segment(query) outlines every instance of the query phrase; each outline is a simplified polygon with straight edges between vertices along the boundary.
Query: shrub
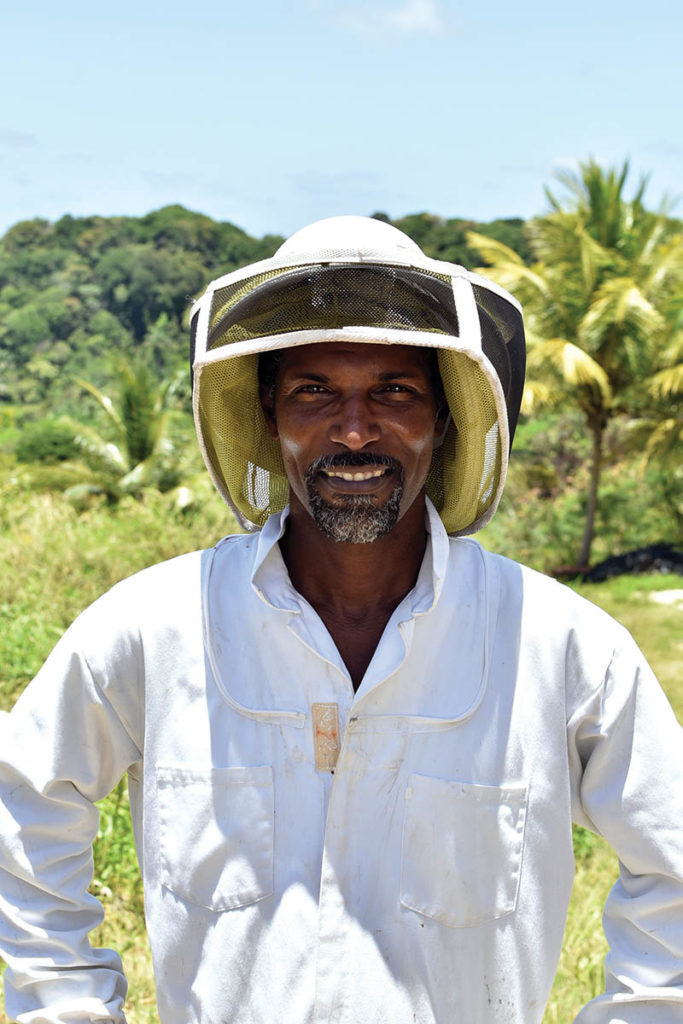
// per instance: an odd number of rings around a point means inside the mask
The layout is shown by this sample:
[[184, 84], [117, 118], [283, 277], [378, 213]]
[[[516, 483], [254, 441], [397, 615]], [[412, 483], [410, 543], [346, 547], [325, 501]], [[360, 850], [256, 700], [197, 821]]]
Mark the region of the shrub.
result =
[[19, 463], [36, 463], [51, 464], [77, 458], [79, 454], [79, 446], [77, 442], [73, 426], [60, 420], [44, 420], [35, 423], [25, 428], [20, 437], [16, 449], [16, 458]]

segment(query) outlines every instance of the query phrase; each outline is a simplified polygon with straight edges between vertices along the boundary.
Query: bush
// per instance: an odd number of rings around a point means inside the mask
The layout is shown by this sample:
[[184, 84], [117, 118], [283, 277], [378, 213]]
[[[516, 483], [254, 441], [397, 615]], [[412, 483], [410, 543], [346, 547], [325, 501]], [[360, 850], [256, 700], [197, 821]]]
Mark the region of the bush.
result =
[[22, 433], [16, 447], [16, 458], [19, 463], [36, 463], [51, 464], [77, 458], [80, 450], [76, 438], [73, 426], [59, 420], [43, 420], [28, 426]]

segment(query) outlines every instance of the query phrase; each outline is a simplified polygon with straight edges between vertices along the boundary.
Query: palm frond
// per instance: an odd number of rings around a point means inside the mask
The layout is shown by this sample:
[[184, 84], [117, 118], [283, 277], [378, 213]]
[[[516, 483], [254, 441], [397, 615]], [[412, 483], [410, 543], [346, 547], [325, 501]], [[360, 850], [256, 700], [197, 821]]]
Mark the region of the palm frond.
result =
[[641, 466], [643, 470], [655, 458], [662, 459], [676, 453], [680, 453], [681, 445], [683, 441], [683, 417], [670, 417], [659, 422], [649, 435], [642, 458]]
[[52, 465], [42, 465], [34, 464], [17, 474], [17, 481], [21, 487], [28, 490], [47, 491], [62, 491], [67, 492], [73, 487], [92, 486], [102, 493], [109, 493], [116, 488], [116, 477], [105, 472], [94, 473], [91, 467], [85, 463], [71, 460]]
[[595, 287], [602, 269], [610, 264], [612, 258], [606, 249], [590, 235], [582, 224], [576, 230], [585, 294], [589, 297]]
[[524, 415], [531, 415], [541, 408], [556, 404], [562, 396], [562, 392], [545, 381], [531, 379], [527, 379], [524, 387], [521, 405], [521, 413]]
[[126, 471], [127, 465], [124, 454], [120, 446], [102, 437], [100, 433], [90, 426], [70, 419], [74, 432], [74, 439], [79, 449], [82, 459], [93, 468], [98, 468], [118, 475]]
[[120, 416], [111, 397], [103, 392], [90, 382], [80, 377], [75, 377], [73, 380], [92, 395], [104, 411], [119, 433], [123, 430], [123, 424]]
[[638, 268], [642, 270], [642, 287], [645, 294], [651, 297], [658, 296], [669, 286], [678, 298], [679, 304], [683, 306], [683, 235], [676, 234], [659, 240], [647, 253], [644, 249], [638, 261]]
[[645, 340], [660, 331], [664, 325], [663, 317], [643, 293], [631, 277], [615, 277], [604, 282], [597, 292], [579, 326], [578, 335], [581, 342], [594, 352], [598, 351], [606, 335], [618, 329], [620, 334], [633, 333], [640, 339]]
[[493, 265], [500, 262], [523, 267], [525, 262], [518, 253], [500, 241], [489, 236], [468, 230], [466, 237], [468, 246], [475, 249], [489, 262]]
[[[526, 266], [518, 254], [499, 241], [475, 232], [467, 232], [467, 242], [470, 247], [476, 250], [488, 265], [476, 271], [492, 279], [514, 293], [538, 292], [547, 302], [553, 299], [548, 287], [546, 279], [533, 268]], [[525, 295], [519, 295], [523, 300]]]
[[660, 399], [666, 399], [683, 393], [683, 362], [679, 364], [662, 370], [654, 374], [650, 381], [648, 390], [653, 397]]
[[599, 393], [605, 407], [610, 407], [612, 394], [608, 376], [603, 368], [583, 349], [571, 342], [561, 338], [553, 338], [542, 342], [539, 346], [538, 356], [555, 368], [565, 383], [571, 387], [587, 387]]

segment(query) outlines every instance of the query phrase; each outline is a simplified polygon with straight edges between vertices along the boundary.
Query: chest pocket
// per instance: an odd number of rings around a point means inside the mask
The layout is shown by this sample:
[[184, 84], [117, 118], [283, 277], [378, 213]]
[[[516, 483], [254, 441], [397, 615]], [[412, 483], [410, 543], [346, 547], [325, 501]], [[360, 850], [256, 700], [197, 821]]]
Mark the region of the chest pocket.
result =
[[159, 767], [157, 773], [160, 824], [161, 884], [183, 899], [214, 911], [220, 911], [243, 907], [270, 896], [273, 891], [273, 846], [274, 814], [272, 768], [267, 766], [199, 770]]
[[500, 788], [445, 780], [412, 774], [406, 792], [406, 806], [403, 831], [400, 899], [404, 906], [452, 928], [471, 927], [511, 914], [516, 908], [520, 876], [528, 789], [522, 786]]

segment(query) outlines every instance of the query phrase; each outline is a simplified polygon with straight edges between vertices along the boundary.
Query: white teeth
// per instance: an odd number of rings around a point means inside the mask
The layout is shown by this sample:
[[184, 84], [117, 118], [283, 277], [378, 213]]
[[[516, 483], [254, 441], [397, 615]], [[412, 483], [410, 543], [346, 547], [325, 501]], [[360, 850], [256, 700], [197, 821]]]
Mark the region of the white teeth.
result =
[[383, 475], [388, 471], [384, 468], [379, 469], [353, 472], [347, 472], [340, 470], [325, 470], [325, 475], [341, 479], [347, 481], [362, 481], [379, 477]]

